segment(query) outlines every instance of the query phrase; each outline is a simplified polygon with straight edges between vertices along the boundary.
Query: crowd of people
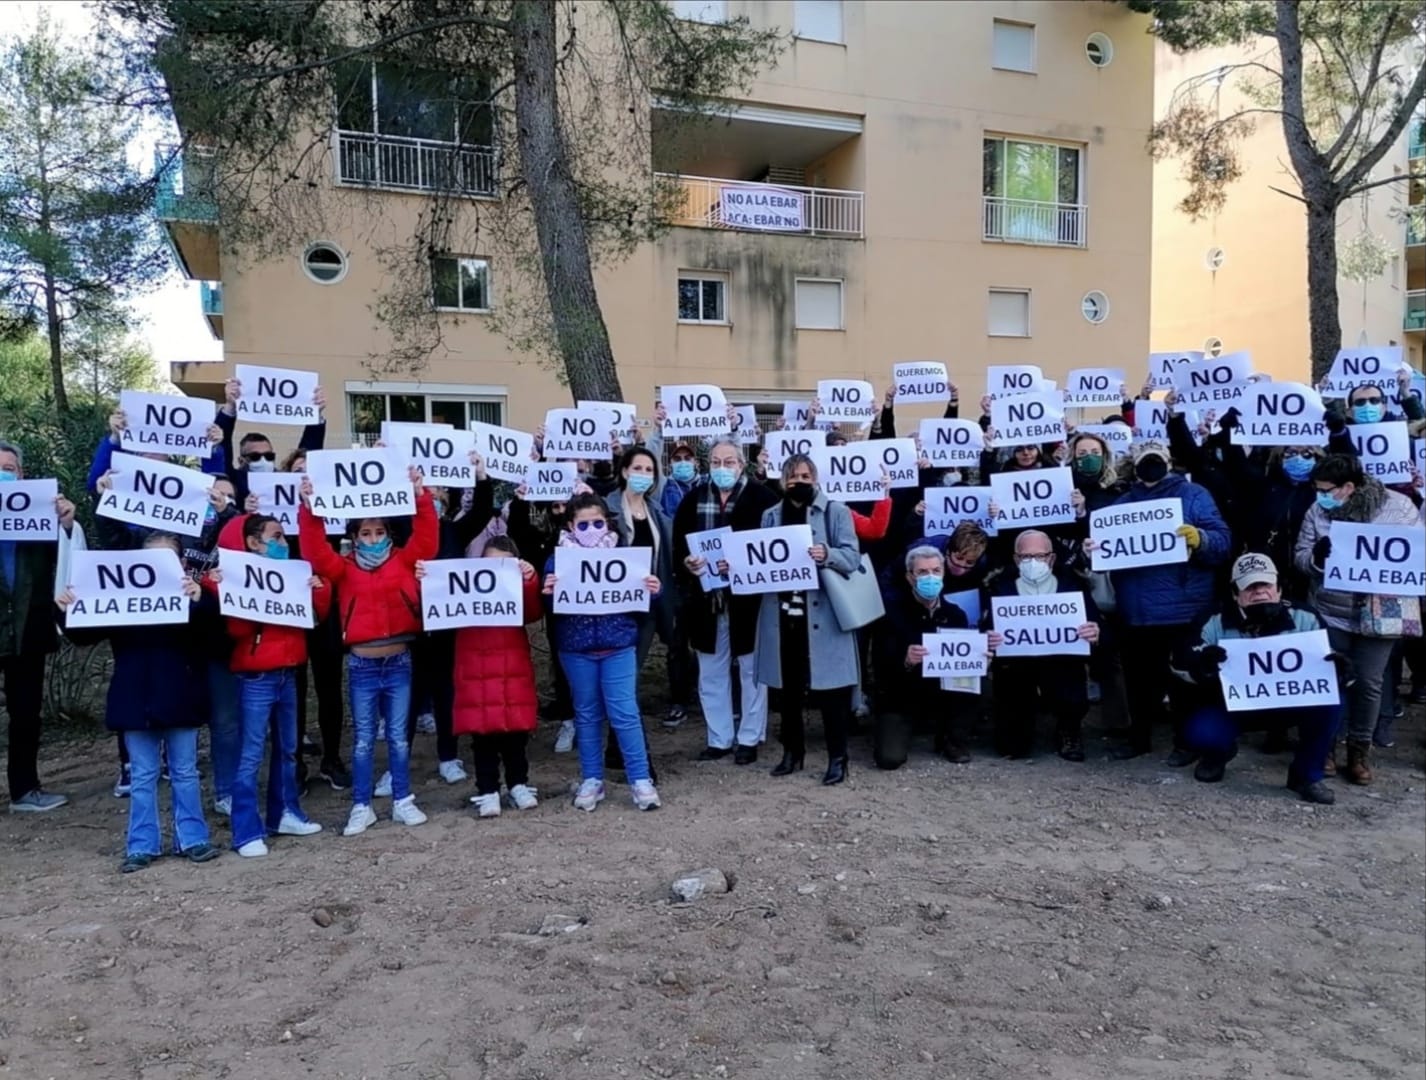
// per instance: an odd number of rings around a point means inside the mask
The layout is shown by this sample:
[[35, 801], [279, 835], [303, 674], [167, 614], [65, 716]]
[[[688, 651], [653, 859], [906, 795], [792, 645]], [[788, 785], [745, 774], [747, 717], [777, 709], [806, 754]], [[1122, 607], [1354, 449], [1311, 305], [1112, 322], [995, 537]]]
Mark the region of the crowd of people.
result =
[[[1404, 699], [1426, 701], [1420, 596], [1377, 596], [1326, 587], [1334, 523], [1421, 525], [1421, 480], [1388, 488], [1362, 467], [1350, 426], [1406, 418], [1421, 435], [1422, 406], [1405, 382], [1360, 386], [1327, 413], [1327, 444], [1246, 448], [1233, 440], [1239, 414], [1169, 419], [1166, 441], [1136, 438], [1125, 454], [1103, 433], [1069, 428], [1063, 441], [1000, 446], [983, 398], [980, 465], [936, 468], [923, 455], [916, 484], [849, 504], [827, 497], [811, 457], [795, 453], [770, 473], [766, 450], [730, 434], [676, 443], [651, 426], [603, 460], [579, 462], [580, 482], [565, 503], [527, 502], [528, 489], [491, 480], [475, 453], [473, 489], [433, 487], [411, 470], [415, 517], [351, 519], [338, 537], [311, 511], [306, 479], [295, 532], [288, 532], [248, 481], [261, 472], [304, 473], [308, 451], [324, 446], [325, 424], [308, 426], [282, 462], [267, 434], [233, 432], [243, 387], [232, 381], [210, 436], [210, 506], [199, 536], [176, 536], [96, 516], [94, 541], [104, 549], [172, 548], [188, 573], [186, 625], [70, 628], [66, 550], [87, 545], [71, 502], [59, 498], [59, 543], [0, 541], [0, 663], [9, 717], [8, 777], [12, 812], [51, 812], [67, 800], [42, 788], [37, 769], [44, 662], [62, 632], [78, 644], [107, 639], [114, 653], [105, 724], [118, 733], [120, 778], [113, 792], [132, 800], [123, 871], [140, 870], [163, 853], [159, 778], [172, 787], [173, 851], [197, 863], [217, 857], [205, 810], [231, 820], [231, 847], [245, 858], [266, 855], [272, 838], [320, 833], [300, 805], [313, 755], [317, 779], [352, 797], [345, 837], [378, 824], [377, 800], [390, 800], [390, 820], [411, 827], [426, 821], [413, 792], [409, 750], [418, 731], [434, 733], [442, 781], [468, 782], [459, 739], [468, 736], [477, 816], [536, 807], [526, 747], [542, 718], [554, 727], [556, 752], [577, 751], [580, 779], [573, 805], [592, 812], [606, 796], [606, 775], [621, 772], [638, 810], [662, 805], [639, 696], [655, 638], [665, 645], [669, 730], [700, 709], [707, 735], [699, 760], [757, 764], [775, 711], [781, 755], [769, 772], [780, 779], [805, 768], [807, 707], [821, 711], [827, 786], [847, 779], [850, 738], [867, 729], [878, 768], [902, 767], [923, 735], [951, 763], [970, 761], [972, 721], [988, 706], [997, 754], [1020, 759], [1036, 751], [1039, 716], [1053, 719], [1053, 749], [1067, 762], [1085, 761], [1082, 721], [1095, 701], [1115, 731], [1109, 755], [1121, 761], [1150, 753], [1162, 732], [1172, 740], [1166, 762], [1209, 784], [1222, 779], [1243, 730], [1266, 729], [1270, 750], [1298, 731], [1286, 785], [1308, 802], [1333, 803], [1329, 776], [1370, 785], [1373, 746], [1391, 746]], [[870, 560], [885, 614], [848, 628], [823, 588], [749, 595], [703, 587], [705, 575], [729, 572], [691, 547], [690, 535], [807, 525], [818, 571], [851, 579]], [[1220, 681], [1225, 641], [1326, 629], [1341, 691], [1337, 704], [1229, 710]], [[524, 624], [543, 622], [555, 661], [540, 675], [525, 625], [424, 629], [420, 586], [432, 561], [469, 555], [517, 562]], [[1074, 521], [1035, 529], [974, 522], [928, 530], [926, 492], [1063, 466], [1072, 471]], [[554, 610], [556, 549], [649, 548], [648, 611], [599, 615]], [[223, 550], [310, 563], [315, 627], [303, 630], [220, 613]], [[1154, 500], [1177, 500], [1188, 561], [1095, 571], [1091, 513]], [[998, 656], [1006, 642], [991, 613], [996, 599], [1064, 594], [1083, 603], [1082, 653]], [[925, 677], [928, 633], [983, 629], [990, 670], [985, 684]], [[112, 486], [127, 417], [116, 412], [87, 479], [94, 500]], [[894, 390], [864, 436], [897, 437]], [[20, 448], [0, 441], [0, 482], [24, 477]], [[1150, 387], [1102, 421], [1133, 426]], [[209, 729], [208, 804], [199, 765], [199, 728]], [[350, 767], [343, 761], [344, 677], [351, 720]], [[315, 691], [318, 738], [308, 739], [308, 687]], [[959, 417], [959, 393], [951, 386], [946, 418]], [[385, 744], [386, 772], [376, 775], [378, 744]]]

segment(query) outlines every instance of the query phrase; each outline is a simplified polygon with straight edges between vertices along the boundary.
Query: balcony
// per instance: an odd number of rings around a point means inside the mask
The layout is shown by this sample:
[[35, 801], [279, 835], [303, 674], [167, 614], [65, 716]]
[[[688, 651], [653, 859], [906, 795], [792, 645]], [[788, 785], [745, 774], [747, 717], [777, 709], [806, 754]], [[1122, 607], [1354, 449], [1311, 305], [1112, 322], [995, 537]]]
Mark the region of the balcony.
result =
[[216, 157], [211, 149], [194, 145], [184, 149], [170, 145], [160, 145], [155, 152], [156, 185], [155, 192], [155, 215], [162, 224], [172, 252], [186, 276], [201, 279], [219, 279], [218, 206], [214, 196]]
[[983, 196], [983, 237], [986, 241], [1044, 246], [1082, 248], [1086, 246], [1087, 226], [1087, 206], [1083, 205]]
[[496, 149], [491, 147], [342, 130], [336, 133], [338, 182], [345, 185], [413, 192], [440, 192], [476, 198], [494, 198], [497, 192], [498, 168]]
[[200, 282], [200, 292], [201, 310], [215, 339], [223, 340], [223, 295], [221, 282]]
[[751, 183], [737, 180], [658, 173], [658, 178], [670, 186], [669, 224], [690, 227], [861, 239], [864, 235], [863, 218], [864, 192], [778, 184]]
[[1420, 332], [1426, 329], [1426, 290], [1411, 290], [1406, 295], [1404, 322], [1404, 330], [1409, 332], [1413, 331]]

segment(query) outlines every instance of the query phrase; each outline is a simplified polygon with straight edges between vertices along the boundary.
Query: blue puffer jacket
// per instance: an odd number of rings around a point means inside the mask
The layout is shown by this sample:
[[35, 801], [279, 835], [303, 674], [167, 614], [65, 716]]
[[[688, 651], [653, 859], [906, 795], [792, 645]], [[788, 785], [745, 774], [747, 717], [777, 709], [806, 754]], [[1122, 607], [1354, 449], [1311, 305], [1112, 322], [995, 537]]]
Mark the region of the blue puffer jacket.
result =
[[1116, 571], [1111, 574], [1120, 618], [1128, 626], [1154, 626], [1196, 623], [1216, 607], [1214, 568], [1224, 563], [1231, 553], [1231, 534], [1208, 490], [1186, 480], [1180, 474], [1171, 473], [1151, 489], [1138, 481], [1114, 505], [1120, 505], [1177, 497], [1182, 503], [1184, 523], [1199, 528], [1203, 541], [1187, 562]]
[[[555, 639], [554, 646], [557, 653], [587, 653], [608, 652], [636, 646], [638, 638], [638, 622], [633, 614], [622, 613], [601, 615], [577, 615], [553, 614]], [[554, 572], [554, 559], [552, 555], [544, 568], [542, 580]], [[553, 596], [544, 596], [546, 608], [553, 613]]]

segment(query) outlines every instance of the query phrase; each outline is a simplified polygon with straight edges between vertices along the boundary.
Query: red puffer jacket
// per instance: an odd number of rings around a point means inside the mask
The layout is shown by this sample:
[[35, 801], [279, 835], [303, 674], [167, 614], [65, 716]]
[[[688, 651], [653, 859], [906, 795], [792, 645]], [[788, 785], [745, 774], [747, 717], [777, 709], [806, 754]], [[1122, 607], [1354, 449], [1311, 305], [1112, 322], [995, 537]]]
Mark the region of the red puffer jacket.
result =
[[439, 544], [439, 524], [431, 495], [424, 493], [419, 497], [410, 541], [402, 547], [396, 547], [382, 565], [372, 572], [359, 569], [354, 555], [340, 556], [326, 543], [324, 522], [313, 516], [304, 504], [299, 509], [299, 528], [303, 551], [317, 574], [331, 581], [337, 592], [336, 602], [344, 643], [349, 647], [405, 635], [417, 635], [422, 629], [418, 586], [414, 571], [416, 562], [436, 558]]
[[[229, 669], [235, 673], [258, 673], [305, 665], [307, 659], [307, 630], [279, 625], [268, 625], [228, 616], [226, 622], [228, 634], [234, 640]], [[223, 526], [219, 534], [218, 547], [225, 550], [246, 551], [243, 539], [243, 526], [249, 515], [236, 516]], [[332, 588], [324, 581], [322, 586], [312, 591], [316, 622], [320, 623], [328, 614], [332, 600]], [[217, 594], [218, 586], [206, 575], [202, 582], [205, 588]]]
[[[453, 730], [455, 734], [485, 735], [534, 731], [537, 725], [538, 699], [528, 636], [524, 627], [470, 627], [457, 630], [455, 649]], [[542, 616], [539, 574], [524, 583], [523, 610], [525, 623], [538, 621]]]

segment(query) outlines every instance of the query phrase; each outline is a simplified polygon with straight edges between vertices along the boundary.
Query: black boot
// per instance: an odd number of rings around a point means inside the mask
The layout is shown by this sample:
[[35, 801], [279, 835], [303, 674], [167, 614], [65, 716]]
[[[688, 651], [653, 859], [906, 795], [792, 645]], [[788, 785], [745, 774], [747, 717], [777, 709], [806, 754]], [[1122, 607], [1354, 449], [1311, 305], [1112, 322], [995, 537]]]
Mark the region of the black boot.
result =
[[800, 752], [796, 754], [785, 750], [780, 763], [771, 770], [770, 775], [775, 776], [785, 776], [802, 770], [804, 765], [804, 755]]
[[847, 777], [849, 770], [849, 762], [847, 757], [843, 757], [830, 759], [822, 781], [823, 786], [829, 786], [842, 783]]

